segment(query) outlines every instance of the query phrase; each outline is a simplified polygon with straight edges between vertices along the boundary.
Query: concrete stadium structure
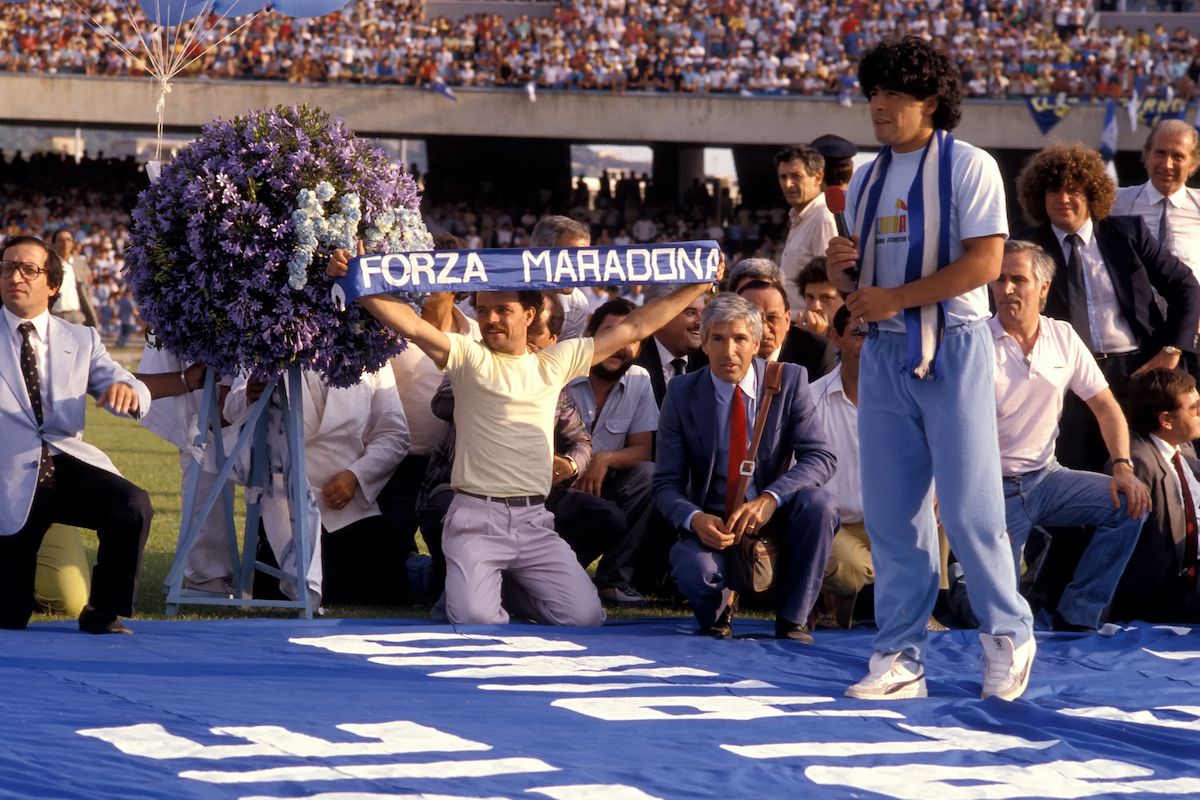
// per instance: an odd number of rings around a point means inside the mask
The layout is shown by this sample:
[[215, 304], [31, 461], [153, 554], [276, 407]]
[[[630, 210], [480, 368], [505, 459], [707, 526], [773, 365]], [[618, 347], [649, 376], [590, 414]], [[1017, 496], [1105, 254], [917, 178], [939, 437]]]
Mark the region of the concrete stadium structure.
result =
[[[214, 118], [235, 116], [249, 109], [284, 104], [312, 103], [342, 117], [358, 134], [426, 139], [430, 172], [446, 179], [487, 177], [495, 181], [519, 181], [542, 186], [566, 186], [569, 176], [569, 146], [574, 143], [642, 143], [654, 147], [656, 184], [684, 189], [703, 174], [703, 147], [732, 146], [742, 187], [751, 202], [759, 189], [773, 198], [776, 190], [770, 155], [780, 144], [807, 141], [823, 133], [837, 133], [868, 149], [875, 146], [862, 100], [847, 108], [827, 98], [753, 98], [725, 95], [699, 96], [541, 92], [532, 103], [522, 91], [456, 88], [457, 102], [435, 93], [411, 88], [364, 85], [298, 85], [279, 82], [179, 80], [167, 98], [166, 123], [170, 132], [192, 133]], [[153, 130], [158, 86], [150, 79], [4, 75], [0, 77], [0, 120], [7, 124]], [[1027, 154], [1046, 143], [1022, 101], [968, 101], [958, 135], [994, 153], [1010, 178]], [[1097, 146], [1103, 121], [1103, 105], [1073, 106], [1051, 135]], [[1142, 180], [1138, 155], [1146, 129], [1132, 132], [1121, 114], [1118, 165], [1123, 181]]]

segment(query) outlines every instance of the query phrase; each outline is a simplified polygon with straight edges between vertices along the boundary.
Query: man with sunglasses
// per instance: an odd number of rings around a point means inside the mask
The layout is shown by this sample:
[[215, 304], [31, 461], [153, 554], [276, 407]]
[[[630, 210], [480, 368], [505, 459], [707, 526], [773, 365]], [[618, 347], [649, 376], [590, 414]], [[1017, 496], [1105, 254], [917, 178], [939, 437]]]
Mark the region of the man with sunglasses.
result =
[[119, 416], [139, 417], [150, 406], [149, 388], [109, 357], [95, 329], [69, 323], [49, 314], [65, 275], [60, 257], [36, 237], [20, 236], [6, 240], [0, 262], [0, 291], [3, 301], [0, 350], [0, 462], [7, 466], [0, 474], [0, 628], [25, 629], [32, 612], [37, 551], [48, 527], [55, 522], [97, 530], [99, 545], [89, 602], [79, 617], [80, 630], [90, 633], [130, 633], [118, 616], [131, 616], [137, 574], [152, 515], [148, 493], [121, 477], [106, 455], [82, 440], [87, 393], [102, 407]]

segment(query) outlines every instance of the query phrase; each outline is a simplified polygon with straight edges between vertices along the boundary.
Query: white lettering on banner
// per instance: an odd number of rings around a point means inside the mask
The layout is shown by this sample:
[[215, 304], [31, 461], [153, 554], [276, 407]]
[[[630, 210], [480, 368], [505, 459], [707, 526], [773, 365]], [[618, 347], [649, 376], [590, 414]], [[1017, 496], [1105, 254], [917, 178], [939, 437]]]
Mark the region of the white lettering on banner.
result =
[[532, 788], [526, 791], [530, 793], [543, 794], [555, 800], [662, 800], [662, 798], [648, 794], [638, 789], [622, 785], [597, 785], [578, 785]]
[[[663, 800], [656, 796], [648, 794], [636, 788], [617, 784], [581, 784], [530, 788], [525, 791], [530, 794], [541, 794], [556, 800]], [[481, 797], [422, 793], [418, 794], [408, 794], [349, 792], [330, 792], [300, 797], [254, 796], [244, 797], [239, 800], [512, 800], [504, 797]]]
[[[1111, 707], [1101, 707], [1058, 709], [1059, 713], [1069, 716], [1099, 719], [1165, 728], [1179, 729], [1200, 732], [1200, 706], [1161, 706], [1151, 710], [1127, 711]], [[1160, 718], [1153, 711], [1168, 711], [1188, 715], [1193, 718], [1185, 720], [1180, 719]]]
[[901, 723], [896, 727], [927, 738], [923, 741], [837, 742], [791, 742], [756, 745], [721, 745], [722, 749], [747, 758], [762, 759], [801, 757], [854, 757], [870, 755], [892, 755], [962, 751], [996, 753], [1012, 749], [1046, 749], [1057, 744], [1060, 740], [1033, 741], [1014, 736], [956, 727], [917, 726]]
[[520, 657], [444, 657], [434, 656], [388, 657], [371, 657], [370, 662], [394, 666], [420, 667], [431, 666], [455, 666], [459, 668], [428, 673], [433, 677], [446, 677], [475, 679], [513, 677], [556, 677], [607, 678], [627, 676], [632, 677], [717, 677], [718, 673], [690, 667], [655, 667], [640, 669], [615, 669], [642, 664], [652, 664], [656, 662], [632, 656], [592, 656], [570, 657], [542, 656]]
[[[338, 635], [309, 638], [291, 638], [289, 643], [320, 648], [337, 653], [368, 656], [481, 651], [519, 653], [575, 652], [587, 650], [584, 646], [572, 642], [533, 636], [490, 635], [432, 632], [414, 632], [353, 635]], [[449, 644], [432, 646], [407, 646], [411, 642], [445, 642]]]
[[434, 261], [433, 254], [417, 252], [411, 254], [410, 258], [412, 282], [415, 283], [419, 281], [426, 283], [431, 283], [435, 281], [435, 273], [433, 267]]
[[626, 281], [624, 267], [618, 254], [614, 251], [609, 250], [607, 254], [605, 260], [603, 279], [605, 283], [622, 283]]
[[577, 282], [579, 279], [572, 261], [570, 251], [560, 251], [555, 270], [554, 277], [554, 282], [562, 282], [568, 279], [572, 282]]
[[284, 767], [247, 771], [190, 770], [181, 772], [179, 777], [214, 784], [251, 783], [265, 783], [287, 781], [317, 781], [472, 778], [559, 771], [538, 758], [518, 758], [480, 760], [356, 765]]
[[898, 800], [925, 800], [934, 796], [939, 800], [1008, 800], [1012, 798], [1084, 798], [1108, 795], [1141, 793], [1179, 796], [1200, 793], [1200, 778], [1184, 778], [1165, 780], [1119, 781], [1113, 779], [1149, 776], [1153, 771], [1136, 765], [1103, 759], [1084, 761], [1057, 761], [1036, 765], [950, 766], [930, 764], [910, 764], [890, 766], [848, 767], [811, 766], [805, 770], [805, 776], [819, 785], [839, 786], [871, 792]]
[[1159, 658], [1167, 660], [1176, 660], [1180, 661], [1200, 658], [1200, 652], [1194, 651], [1174, 651], [1168, 652], [1156, 651], [1145, 648], [1142, 648], [1144, 652]]
[[[626, 251], [626, 273], [629, 281], [644, 282], [649, 281], [651, 276], [651, 255], [649, 249], [639, 248], [636, 248]], [[636, 261], [637, 257], [642, 260], [641, 269], [635, 271]]]
[[[576, 257], [579, 275], [580, 280], [601, 280], [599, 260], [599, 251], [593, 249], [579, 250]], [[591, 273], [591, 278], [588, 277], [588, 273]]]
[[[550, 280], [551, 268], [551, 260], [549, 251], [544, 251], [535, 255], [527, 250], [522, 252], [522, 260], [525, 282], [531, 282], [535, 280], [548, 282]], [[532, 272], [532, 268], [541, 267], [543, 271], [541, 275], [535, 277]]]
[[[649, 688], [662, 688], [662, 682], [630, 682], [626, 683], [557, 683], [535, 684], [481, 684], [476, 687], [486, 691], [506, 691], [519, 692], [581, 694]], [[742, 689], [753, 690], [777, 688], [772, 683], [756, 680], [742, 680], [729, 683], [671, 683], [674, 688]]]
[[[417, 283], [458, 284], [472, 280], [487, 281], [486, 268], [477, 254], [469, 252], [464, 260], [459, 252], [440, 251], [435, 253], [392, 254], [362, 257], [357, 260], [359, 272], [359, 285], [369, 291], [374, 287], [373, 276], [378, 276], [388, 287], [405, 288]], [[465, 260], [463, 275], [457, 275], [456, 271]]]
[[422, 793], [416, 794], [405, 794], [361, 792], [329, 792], [295, 797], [264, 796], [260, 795], [242, 797], [240, 800], [511, 800], [511, 798], [496, 796], [469, 796]]
[[373, 724], [341, 724], [337, 729], [371, 741], [333, 742], [274, 726], [224, 727], [210, 728], [211, 733], [245, 740], [251, 744], [207, 745], [170, 733], [160, 724], [151, 724], [78, 730], [77, 734], [106, 741], [125, 754], [158, 760], [187, 759], [218, 760], [267, 756], [292, 756], [310, 758], [406, 754], [425, 752], [462, 752], [491, 750], [491, 746], [449, 734], [408, 720]]
[[460, 283], [461, 279], [453, 275], [451, 271], [457, 263], [459, 254], [454, 252], [446, 252], [448, 257], [443, 264], [441, 270], [438, 274], [437, 279], [438, 283], [449, 284]]
[[[769, 718], [813, 716], [904, 719], [902, 714], [889, 710], [785, 710], [782, 706], [808, 705], [834, 702], [834, 698], [807, 696], [751, 696], [716, 695], [712, 696], [608, 697], [586, 698], [566, 698], [553, 701], [552, 706], [571, 710], [584, 715], [608, 721], [691, 720], [728, 720], [745, 721]], [[666, 709], [679, 709], [678, 714]]]

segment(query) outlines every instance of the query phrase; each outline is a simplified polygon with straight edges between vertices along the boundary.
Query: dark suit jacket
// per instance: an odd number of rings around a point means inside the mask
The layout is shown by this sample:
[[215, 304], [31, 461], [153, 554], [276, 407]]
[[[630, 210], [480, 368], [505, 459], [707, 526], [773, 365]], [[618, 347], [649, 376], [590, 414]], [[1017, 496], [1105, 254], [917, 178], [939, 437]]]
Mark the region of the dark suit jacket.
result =
[[810, 382], [832, 371], [837, 365], [836, 352], [828, 339], [792, 324], [780, 352], [779, 360], [786, 363], [796, 364], [805, 367]]
[[[654, 337], [646, 337], [641, 344], [640, 352], [634, 363], [640, 365], [649, 372], [656, 403], [661, 409], [667, 388], [667, 383], [663, 375], [663, 367]], [[693, 372], [708, 366], [708, 358], [701, 350], [686, 356], [688, 364], [685, 372]]]
[[[716, 463], [718, 424], [715, 395], [710, 370], [706, 368], [672, 380], [660, 415], [656, 466], [653, 489], [657, 507], [674, 528], [682, 528], [692, 511], [702, 510]], [[784, 366], [780, 393], [773, 399], [764, 428], [751, 481], [758, 494], [769, 488], [786, 504], [800, 489], [820, 486], [833, 475], [836, 460], [814, 415], [814, 406], [804, 368], [789, 364]], [[756, 408], [761, 407], [765, 362], [757, 357], [754, 362], [759, 390]], [[797, 462], [784, 473], [786, 462], [793, 454]]]
[[[1113, 600], [1111, 618], [1121, 620], [1140, 619], [1152, 621], [1184, 622], [1200, 620], [1200, 605], [1196, 603], [1194, 583], [1178, 575], [1184, 558], [1185, 513], [1176, 490], [1174, 466], [1165, 460], [1150, 440], [1138, 434], [1131, 434], [1131, 454], [1136, 474], [1150, 489], [1151, 511], [1142, 529], [1138, 543], [1127, 565]], [[1195, 475], [1200, 465], [1189, 443], [1181, 448], [1186, 462]]]
[[[1200, 287], [1188, 266], [1159, 245], [1140, 217], [1111, 216], [1093, 223], [1098, 247], [1110, 274], [1120, 309], [1142, 351], [1149, 357], [1164, 346], [1173, 345], [1185, 351], [1194, 352], [1197, 328], [1200, 321]], [[1057, 264], [1044, 314], [1054, 318], [1069, 320], [1067, 293], [1068, 280], [1066, 261], [1056, 235], [1048, 223], [1024, 231], [1017, 238], [1030, 240], [1042, 246]], [[1152, 288], [1167, 302], [1166, 318], [1153, 297]]]

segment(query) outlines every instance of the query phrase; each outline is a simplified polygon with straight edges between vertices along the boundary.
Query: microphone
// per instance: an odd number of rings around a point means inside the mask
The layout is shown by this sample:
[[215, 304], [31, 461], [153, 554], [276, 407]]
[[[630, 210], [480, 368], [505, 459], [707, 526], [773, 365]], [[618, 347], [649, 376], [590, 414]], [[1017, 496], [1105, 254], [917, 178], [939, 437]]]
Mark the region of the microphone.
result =
[[[832, 185], [827, 185], [824, 190], [826, 205], [833, 214], [838, 234], [841, 237], [849, 239], [851, 235], [845, 216], [846, 201], [845, 192], [840, 186]], [[854, 284], [854, 288], [857, 289], [861, 266], [857, 265], [844, 271], [850, 277]]]

